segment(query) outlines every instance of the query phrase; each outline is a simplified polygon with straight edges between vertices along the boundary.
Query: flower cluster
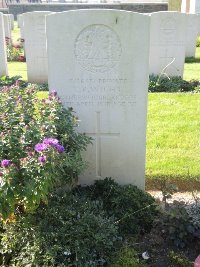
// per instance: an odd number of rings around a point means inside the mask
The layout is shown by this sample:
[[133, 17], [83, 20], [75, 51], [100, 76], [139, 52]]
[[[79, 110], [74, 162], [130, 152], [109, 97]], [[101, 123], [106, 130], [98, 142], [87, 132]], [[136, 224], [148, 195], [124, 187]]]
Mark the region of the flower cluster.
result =
[[[77, 120], [72, 111], [64, 109], [61, 103], [56, 91], [52, 91], [49, 95], [44, 95], [44, 99], [38, 98], [38, 89], [33, 84], [26, 87], [21, 86], [17, 80], [12, 86], [5, 86], [1, 88], [0, 93], [0, 193], [0, 217], [7, 218], [16, 211], [18, 206], [22, 207], [26, 211], [32, 211], [37, 208], [41, 201], [46, 202], [49, 192], [55, 188], [66, 184], [71, 185], [85, 166], [85, 162], [82, 158], [81, 152], [86, 149], [86, 147], [89, 142], [89, 138], [82, 134], [76, 133]], [[66, 149], [68, 153], [64, 153]]]
[[56, 149], [58, 151], [56, 152], [63, 153], [64, 151], [64, 147], [61, 145], [60, 145], [58, 140], [54, 138], [45, 138], [42, 143], [39, 143], [35, 145], [35, 150], [38, 152], [40, 152], [48, 149], [48, 147], [52, 147]]

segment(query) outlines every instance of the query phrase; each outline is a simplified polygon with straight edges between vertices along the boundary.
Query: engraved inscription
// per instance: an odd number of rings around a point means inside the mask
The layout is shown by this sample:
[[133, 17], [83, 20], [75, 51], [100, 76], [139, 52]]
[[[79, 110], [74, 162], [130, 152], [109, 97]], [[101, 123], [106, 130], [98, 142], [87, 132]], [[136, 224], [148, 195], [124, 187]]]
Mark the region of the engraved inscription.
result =
[[128, 80], [125, 78], [116, 78], [118, 79], [111, 78], [105, 79], [77, 78], [73, 78], [68, 80], [71, 87], [73, 87], [73, 93], [64, 97], [63, 101], [66, 106], [74, 106], [97, 107], [95, 106], [104, 107], [110, 107], [117, 106], [121, 107], [128, 106], [134, 106], [136, 102], [136, 97], [134, 94], [126, 93], [124, 89], [128, 86]]
[[163, 38], [164, 41], [169, 42], [173, 42], [175, 37], [176, 37], [176, 22], [173, 18], [169, 17], [171, 18], [167, 18], [162, 21], [160, 29], [161, 33], [161, 39]]
[[115, 67], [118, 63], [122, 52], [120, 39], [116, 33], [112, 29], [107, 26], [103, 25], [90, 25], [81, 31], [77, 37], [75, 43], [74, 51], [76, 59], [81, 66], [88, 71], [95, 73], [103, 73]]

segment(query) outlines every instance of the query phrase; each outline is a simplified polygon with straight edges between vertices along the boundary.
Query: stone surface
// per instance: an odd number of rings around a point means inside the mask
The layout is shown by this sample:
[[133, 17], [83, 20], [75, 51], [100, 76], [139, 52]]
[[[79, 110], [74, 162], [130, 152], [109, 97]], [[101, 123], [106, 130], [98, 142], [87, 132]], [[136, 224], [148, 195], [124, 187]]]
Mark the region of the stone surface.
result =
[[4, 24], [4, 20], [3, 15], [4, 14], [0, 13], [0, 63], [1, 61], [0, 68], [0, 76], [7, 75], [7, 65], [6, 52], [5, 41]]
[[186, 57], [195, 57], [196, 47], [196, 41], [198, 34], [200, 26], [200, 24], [198, 27], [199, 20], [199, 16], [195, 14], [187, 14], [186, 17], [187, 21], [187, 25], [186, 42], [186, 54], [185, 52]]
[[10, 21], [11, 30], [15, 29], [14, 28], [14, 15], [12, 14], [7, 14], [8, 17]]
[[165, 73], [170, 76], [183, 76], [184, 63], [185, 59], [185, 44], [186, 14], [181, 13], [177, 12], [157, 12], [151, 14], [150, 47], [149, 74], [158, 74]]
[[199, 13], [200, 13], [200, 0], [192, 0], [190, 4], [190, 13], [194, 14]]
[[79, 131], [94, 138], [93, 145], [89, 146], [84, 158], [89, 162], [89, 167], [80, 178], [80, 184], [91, 184], [94, 180], [107, 177], [111, 177], [122, 184], [134, 184], [144, 190], [146, 120], [148, 76], [149, 38], [149, 16], [131, 12], [112, 10], [81, 10], [59, 13], [47, 16], [47, 36], [49, 68], [49, 82], [50, 90], [55, 89], [66, 107], [73, 107], [80, 120]]
[[181, 12], [186, 13], [190, 13], [191, 5], [191, 0], [182, 0], [181, 8]]
[[168, 11], [181, 11], [181, 6], [182, 0], [168, 0]]
[[86, 9], [114, 9], [130, 11], [144, 13], [149, 13], [159, 11], [167, 11], [168, 9], [168, 5], [166, 2], [152, 3], [145, 3], [145, 0], [144, 1], [144, 3], [111, 3], [92, 4], [84, 3], [66, 3], [62, 4], [62, 3], [40, 4], [11, 4], [9, 5], [9, 9], [10, 13], [14, 14], [15, 18], [16, 18], [18, 14], [21, 14], [26, 12], [37, 11], [43, 11], [60, 12], [69, 10]]
[[11, 41], [11, 23], [8, 15], [6, 14], [3, 15], [4, 23], [4, 27], [5, 37], [9, 38]]
[[47, 66], [47, 59], [46, 36], [46, 27], [45, 16], [51, 13], [49, 12], [39, 12], [35, 12], [25, 13], [23, 15], [23, 20], [24, 24], [23, 28], [24, 32], [23, 31], [25, 42], [25, 49], [27, 68], [28, 81], [35, 83], [47, 83], [48, 79]]

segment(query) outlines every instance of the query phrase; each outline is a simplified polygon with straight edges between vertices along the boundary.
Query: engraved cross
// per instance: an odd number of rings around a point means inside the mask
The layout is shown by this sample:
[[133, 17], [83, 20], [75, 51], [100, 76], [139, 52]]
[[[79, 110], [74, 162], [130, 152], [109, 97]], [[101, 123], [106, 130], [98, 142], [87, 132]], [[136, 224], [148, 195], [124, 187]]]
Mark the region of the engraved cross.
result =
[[96, 176], [97, 178], [101, 178], [101, 160], [102, 156], [101, 147], [101, 139], [105, 137], [119, 137], [120, 135], [120, 133], [111, 133], [101, 132], [100, 116], [100, 112], [96, 112], [96, 132], [94, 133], [87, 133], [87, 135], [94, 136], [96, 140]]

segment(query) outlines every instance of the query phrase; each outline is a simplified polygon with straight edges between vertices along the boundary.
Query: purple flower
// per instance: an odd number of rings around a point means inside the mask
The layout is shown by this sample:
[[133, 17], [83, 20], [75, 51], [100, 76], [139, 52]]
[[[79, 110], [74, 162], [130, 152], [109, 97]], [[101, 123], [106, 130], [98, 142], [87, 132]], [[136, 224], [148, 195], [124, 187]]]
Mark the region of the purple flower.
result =
[[57, 93], [54, 89], [51, 93], [51, 95], [55, 97], [56, 95], [57, 97]]
[[42, 163], [46, 162], [46, 156], [40, 156], [39, 158], [38, 156], [38, 161]]
[[57, 144], [56, 146], [55, 144], [55, 147], [58, 152], [59, 153], [63, 153], [65, 149], [64, 148], [62, 145]]
[[0, 177], [4, 176], [3, 175], [3, 172], [0, 172]]
[[1, 161], [1, 166], [5, 168], [7, 168], [10, 164], [10, 160], [5, 159]]
[[53, 146], [57, 145], [59, 143], [57, 139], [53, 138], [46, 138], [43, 140], [43, 144]]
[[37, 144], [36, 144], [34, 149], [38, 152], [40, 152], [45, 150], [49, 147], [45, 144], [43, 143], [39, 143]]

